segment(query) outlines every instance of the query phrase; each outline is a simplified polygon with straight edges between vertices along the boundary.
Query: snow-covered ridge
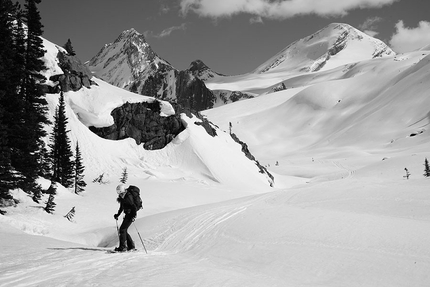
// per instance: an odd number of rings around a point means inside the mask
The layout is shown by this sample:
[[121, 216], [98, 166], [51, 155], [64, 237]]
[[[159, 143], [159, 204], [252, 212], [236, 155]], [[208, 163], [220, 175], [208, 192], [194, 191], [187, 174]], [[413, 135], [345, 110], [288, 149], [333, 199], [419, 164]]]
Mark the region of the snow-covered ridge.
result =
[[377, 57], [396, 55], [386, 44], [379, 40], [369, 36], [362, 32], [347, 24], [333, 23], [309, 36], [295, 42], [289, 45], [276, 55], [255, 69], [253, 73], [264, 73], [283, 70], [301, 72], [309, 72], [332, 68], [338, 66], [349, 63], [357, 62]]

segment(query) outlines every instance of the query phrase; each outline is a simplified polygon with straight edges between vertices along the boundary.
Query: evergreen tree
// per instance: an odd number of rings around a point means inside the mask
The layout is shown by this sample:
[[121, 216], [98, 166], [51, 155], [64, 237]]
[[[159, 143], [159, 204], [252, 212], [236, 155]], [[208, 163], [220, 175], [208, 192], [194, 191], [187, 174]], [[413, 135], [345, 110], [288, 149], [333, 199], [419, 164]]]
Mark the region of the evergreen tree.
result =
[[[45, 78], [39, 73], [45, 69], [43, 61], [40, 59], [44, 54], [41, 37], [42, 31], [42, 26], [40, 22], [40, 16], [36, 6], [40, 1], [33, 1], [27, 0], [23, 12], [18, 4], [14, 4], [9, 0], [1, 0], [0, 5], [0, 105], [2, 109], [2, 161], [7, 164], [2, 163], [2, 172], [6, 171], [6, 176], [13, 175], [13, 179], [9, 181], [2, 181], [2, 185], [6, 184], [8, 189], [19, 187], [33, 196], [34, 201], [39, 201], [41, 194], [41, 188], [35, 183], [39, 173], [40, 155], [44, 148], [43, 137], [46, 135], [42, 125], [48, 123], [46, 115], [47, 104], [40, 84]], [[27, 37], [25, 33], [23, 23], [23, 19], [27, 19]]]
[[123, 170], [122, 175], [120, 179], [120, 182], [124, 184], [126, 184], [126, 183], [128, 179], [128, 174], [126, 166]]
[[54, 201], [55, 197], [55, 195], [54, 194], [50, 194], [47, 203], [46, 201], [46, 205], [44, 209], [47, 213], [53, 213], [54, 210], [56, 205]]
[[47, 213], [52, 213], [54, 210], [56, 205], [54, 201], [56, 193], [57, 193], [57, 187], [55, 183], [51, 181], [51, 184], [47, 191], [47, 192], [49, 195], [48, 202], [47, 200], [46, 205], [44, 209]]
[[61, 172], [60, 169], [59, 159], [60, 157], [58, 147], [59, 149], [58, 140], [59, 135], [58, 128], [58, 117], [59, 119], [58, 113], [59, 115], [58, 107], [56, 107], [54, 117], [54, 123], [52, 131], [50, 137], [50, 142], [49, 146], [50, 150], [49, 156], [52, 173], [51, 179], [54, 181], [59, 181], [59, 177]]
[[45, 193], [48, 194], [52, 194], [56, 195], [56, 193], [57, 187], [55, 182], [53, 181], [51, 181], [50, 187], [48, 189]]
[[425, 158], [425, 160], [424, 167], [425, 165], [424, 176], [426, 177], [430, 177], [430, 168], [429, 163], [427, 158]]
[[[12, 178], [10, 160], [10, 149], [8, 145], [7, 138], [7, 132], [6, 127], [3, 123], [3, 109], [0, 105], [0, 207], [4, 200], [8, 200], [13, 199], [9, 191], [12, 187]], [[0, 210], [0, 214], [4, 214], [4, 211]]]
[[45, 69], [44, 63], [41, 59], [44, 54], [42, 39], [40, 37], [42, 34], [42, 28], [41, 19], [36, 4], [40, 3], [40, 0], [26, 0], [25, 4], [24, 17], [27, 23], [27, 38], [23, 38], [23, 29], [18, 24], [15, 30], [15, 42], [13, 46], [15, 49], [14, 57], [16, 66], [12, 80], [14, 82], [19, 80], [17, 103], [13, 107], [13, 113], [16, 113], [15, 119], [11, 120], [11, 125], [8, 130], [13, 131], [10, 135], [10, 141], [13, 146], [12, 148], [11, 163], [13, 167], [19, 174], [17, 185], [29, 194], [33, 193], [33, 198], [36, 202], [40, 197], [41, 188], [36, 185], [36, 180], [40, 173], [40, 158], [44, 148], [43, 138], [46, 134], [42, 125], [49, 123], [46, 115], [47, 107], [47, 103], [44, 97], [44, 93], [41, 85], [45, 78], [39, 73]]
[[70, 141], [67, 134], [68, 133], [67, 126], [68, 120], [66, 116], [65, 109], [64, 95], [61, 91], [59, 102], [54, 118], [54, 125], [51, 137], [51, 142], [50, 146], [51, 150], [50, 155], [52, 166], [52, 179], [60, 183], [67, 188], [73, 186], [74, 176], [74, 163], [72, 159], [73, 154], [71, 148]]
[[15, 188], [12, 178], [12, 174], [11, 155], [12, 151], [10, 138], [10, 134], [12, 123], [12, 119], [10, 119], [10, 113], [14, 111], [14, 102], [17, 98], [17, 84], [12, 80], [15, 69], [15, 65], [13, 60], [14, 54], [13, 16], [16, 8], [10, 0], [4, 0], [0, 2], [0, 201], [12, 198], [8, 190]]
[[68, 220], [72, 222], [73, 220], [73, 218], [75, 214], [75, 207], [73, 207], [64, 217], [68, 219]]
[[67, 52], [69, 55], [73, 56], [77, 55], [76, 54], [74, 50], [70, 39], [68, 39], [68, 40], [64, 46], [63, 47]]
[[83, 173], [85, 169], [84, 164], [83, 166], [81, 154], [79, 147], [79, 145], [77, 142], [75, 154], [75, 164], [74, 168], [75, 172], [74, 180], [75, 184], [74, 183], [75, 189], [75, 193], [78, 194], [83, 191], [84, 191], [84, 187], [88, 184], [82, 179], [84, 178]]

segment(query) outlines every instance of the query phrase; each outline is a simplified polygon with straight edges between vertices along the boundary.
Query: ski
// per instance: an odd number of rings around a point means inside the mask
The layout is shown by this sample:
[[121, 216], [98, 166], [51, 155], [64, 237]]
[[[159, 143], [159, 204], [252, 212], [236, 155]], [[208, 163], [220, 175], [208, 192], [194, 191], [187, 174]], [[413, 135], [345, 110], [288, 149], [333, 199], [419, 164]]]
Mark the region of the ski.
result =
[[107, 253], [128, 253], [135, 252], [139, 252], [139, 250], [137, 249], [133, 249], [125, 251], [117, 251], [114, 249], [112, 250], [107, 250]]

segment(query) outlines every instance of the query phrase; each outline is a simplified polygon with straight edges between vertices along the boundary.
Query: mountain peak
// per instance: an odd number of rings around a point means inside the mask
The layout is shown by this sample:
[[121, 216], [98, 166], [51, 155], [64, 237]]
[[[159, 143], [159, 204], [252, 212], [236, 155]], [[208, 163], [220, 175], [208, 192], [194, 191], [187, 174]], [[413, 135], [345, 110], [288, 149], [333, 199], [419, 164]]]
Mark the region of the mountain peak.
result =
[[193, 76], [197, 77], [202, 80], [205, 81], [210, 78], [213, 78], [217, 76], [223, 76], [213, 71], [202, 61], [198, 59], [190, 63], [189, 69], [187, 69]]
[[340, 23], [331, 23], [331, 24], [309, 36], [292, 43], [276, 55], [257, 68], [253, 73], [265, 73], [270, 71], [311, 72], [323, 69], [325, 70], [350, 63], [366, 60], [378, 57], [396, 55], [385, 43], [362, 32], [348, 24]]
[[114, 42], [106, 45], [98, 52], [98, 54], [89, 61], [88, 66], [93, 73], [98, 77], [112, 84], [122, 88], [126, 87], [132, 82], [134, 78], [144, 71], [149, 69], [153, 66], [157, 67], [161, 65], [171, 66], [167, 62], [160, 58], [152, 49], [146, 41], [144, 36], [138, 32], [133, 28], [123, 31]]
[[205, 65], [205, 63], [199, 59], [192, 61], [189, 68], [188, 69], [188, 70], [193, 71], [197, 70], [208, 69], [207, 65]]
[[131, 29], [125, 30], [121, 33], [119, 37], [125, 37], [140, 36], [144, 36], [141, 34], [133, 28], [129, 28]]
[[140, 33], [133, 28], [130, 28], [130, 29], [123, 31], [114, 42], [115, 43], [117, 43], [123, 41], [131, 41], [136, 42], [141, 45], [142, 44], [146, 44], [146, 41], [144, 35]]

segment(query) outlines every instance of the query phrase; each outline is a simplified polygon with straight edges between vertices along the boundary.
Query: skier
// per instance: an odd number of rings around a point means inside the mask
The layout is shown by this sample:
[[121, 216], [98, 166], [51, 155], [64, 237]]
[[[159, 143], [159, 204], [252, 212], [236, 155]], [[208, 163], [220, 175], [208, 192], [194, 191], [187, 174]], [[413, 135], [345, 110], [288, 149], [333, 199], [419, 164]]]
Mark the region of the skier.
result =
[[137, 209], [135, 204], [131, 193], [127, 191], [124, 184], [120, 184], [116, 188], [118, 195], [117, 201], [121, 204], [117, 214], [114, 215], [114, 217], [117, 221], [123, 210], [125, 214], [122, 223], [119, 230], [119, 247], [115, 248], [115, 251], [123, 252], [135, 249], [135, 245], [131, 237], [128, 233], [127, 230], [134, 220], [137, 214]]

